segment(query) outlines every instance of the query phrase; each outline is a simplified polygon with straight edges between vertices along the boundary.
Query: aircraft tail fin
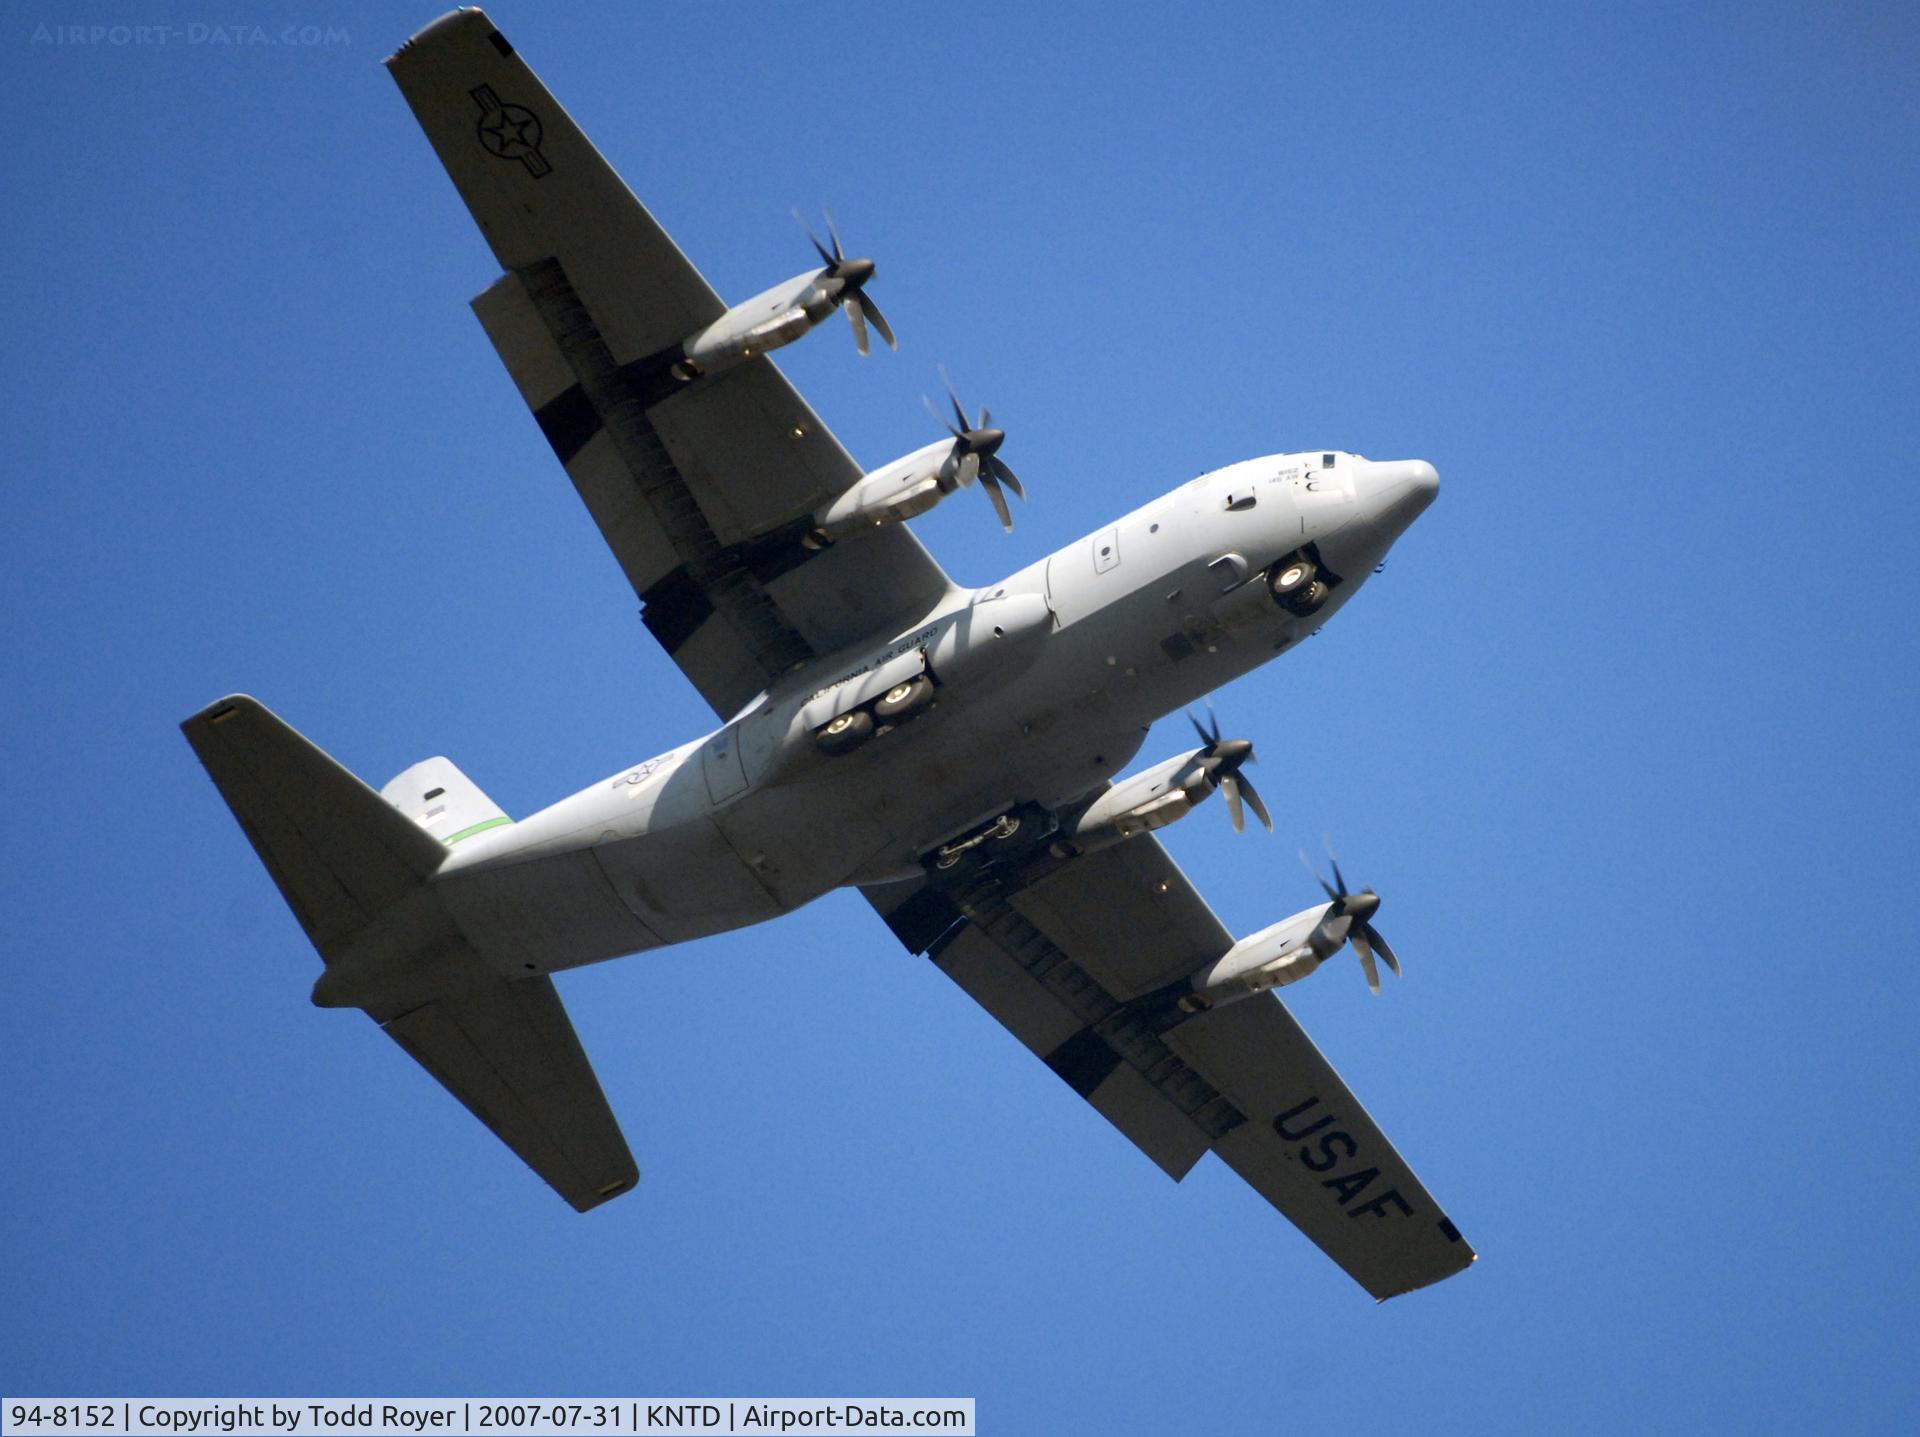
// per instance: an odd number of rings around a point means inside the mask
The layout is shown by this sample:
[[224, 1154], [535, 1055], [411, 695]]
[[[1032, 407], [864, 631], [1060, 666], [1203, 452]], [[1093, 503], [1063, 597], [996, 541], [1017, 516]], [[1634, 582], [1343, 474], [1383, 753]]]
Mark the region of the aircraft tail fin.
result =
[[418, 762], [388, 782], [381, 790], [381, 797], [448, 848], [482, 832], [509, 825], [513, 820], [450, 760], [442, 755]]
[[414, 765], [378, 794], [256, 701], [234, 694], [185, 720], [183, 731], [327, 967], [312, 995], [317, 1005], [359, 1007], [574, 1207], [582, 1212], [633, 1188], [639, 1175], [630, 1151], [550, 978], [512, 978], [486, 963], [439, 904], [429, 882], [455, 842], [510, 820], [444, 757]]

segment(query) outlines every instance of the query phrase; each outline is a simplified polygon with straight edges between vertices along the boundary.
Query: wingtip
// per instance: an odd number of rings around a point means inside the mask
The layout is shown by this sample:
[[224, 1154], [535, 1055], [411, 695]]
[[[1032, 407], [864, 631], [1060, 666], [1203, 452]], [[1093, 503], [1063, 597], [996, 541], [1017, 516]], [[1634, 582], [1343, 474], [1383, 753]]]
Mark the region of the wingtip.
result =
[[430, 21], [403, 41], [382, 63], [389, 68], [415, 48], [428, 41], [439, 37], [462, 25], [473, 24], [486, 26], [491, 31], [493, 27], [484, 10], [478, 7], [466, 6], [448, 11]]
[[243, 710], [260, 711], [265, 708], [258, 700], [245, 693], [232, 693], [218, 699], [184, 718], [179, 725], [183, 731], [190, 731], [196, 727], [205, 727], [225, 721]]

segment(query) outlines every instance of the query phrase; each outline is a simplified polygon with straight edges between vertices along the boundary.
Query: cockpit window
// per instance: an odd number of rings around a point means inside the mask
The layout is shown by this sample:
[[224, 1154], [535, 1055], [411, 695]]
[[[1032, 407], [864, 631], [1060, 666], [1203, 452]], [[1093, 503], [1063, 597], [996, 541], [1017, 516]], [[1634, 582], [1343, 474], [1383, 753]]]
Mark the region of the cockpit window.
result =
[[1322, 458], [1321, 467], [1329, 469], [1335, 467], [1336, 456], [1332, 453], [1323, 453]]

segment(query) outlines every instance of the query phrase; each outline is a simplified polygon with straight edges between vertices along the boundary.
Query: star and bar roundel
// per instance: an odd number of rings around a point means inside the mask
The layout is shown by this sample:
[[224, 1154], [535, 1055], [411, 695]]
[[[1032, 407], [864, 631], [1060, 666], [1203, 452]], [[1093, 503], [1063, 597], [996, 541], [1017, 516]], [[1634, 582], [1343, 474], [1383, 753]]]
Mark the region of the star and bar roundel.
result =
[[540, 152], [542, 129], [539, 117], [523, 106], [500, 101], [490, 85], [480, 85], [469, 92], [482, 111], [477, 130], [479, 141], [492, 154], [503, 159], [520, 161], [532, 177], [541, 178], [553, 168]]

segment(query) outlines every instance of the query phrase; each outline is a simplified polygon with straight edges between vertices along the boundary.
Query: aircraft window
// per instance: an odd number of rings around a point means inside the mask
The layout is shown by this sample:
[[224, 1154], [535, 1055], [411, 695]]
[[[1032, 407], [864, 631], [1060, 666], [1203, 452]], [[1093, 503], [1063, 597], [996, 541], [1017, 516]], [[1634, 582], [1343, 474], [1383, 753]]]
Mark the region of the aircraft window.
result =
[[1254, 507], [1257, 501], [1257, 496], [1251, 492], [1237, 492], [1227, 494], [1224, 503], [1224, 508], [1229, 511], [1237, 512], [1246, 510]]
[[1322, 468], [1333, 468], [1335, 465], [1336, 456], [1331, 453], [1324, 453], [1322, 456]]

